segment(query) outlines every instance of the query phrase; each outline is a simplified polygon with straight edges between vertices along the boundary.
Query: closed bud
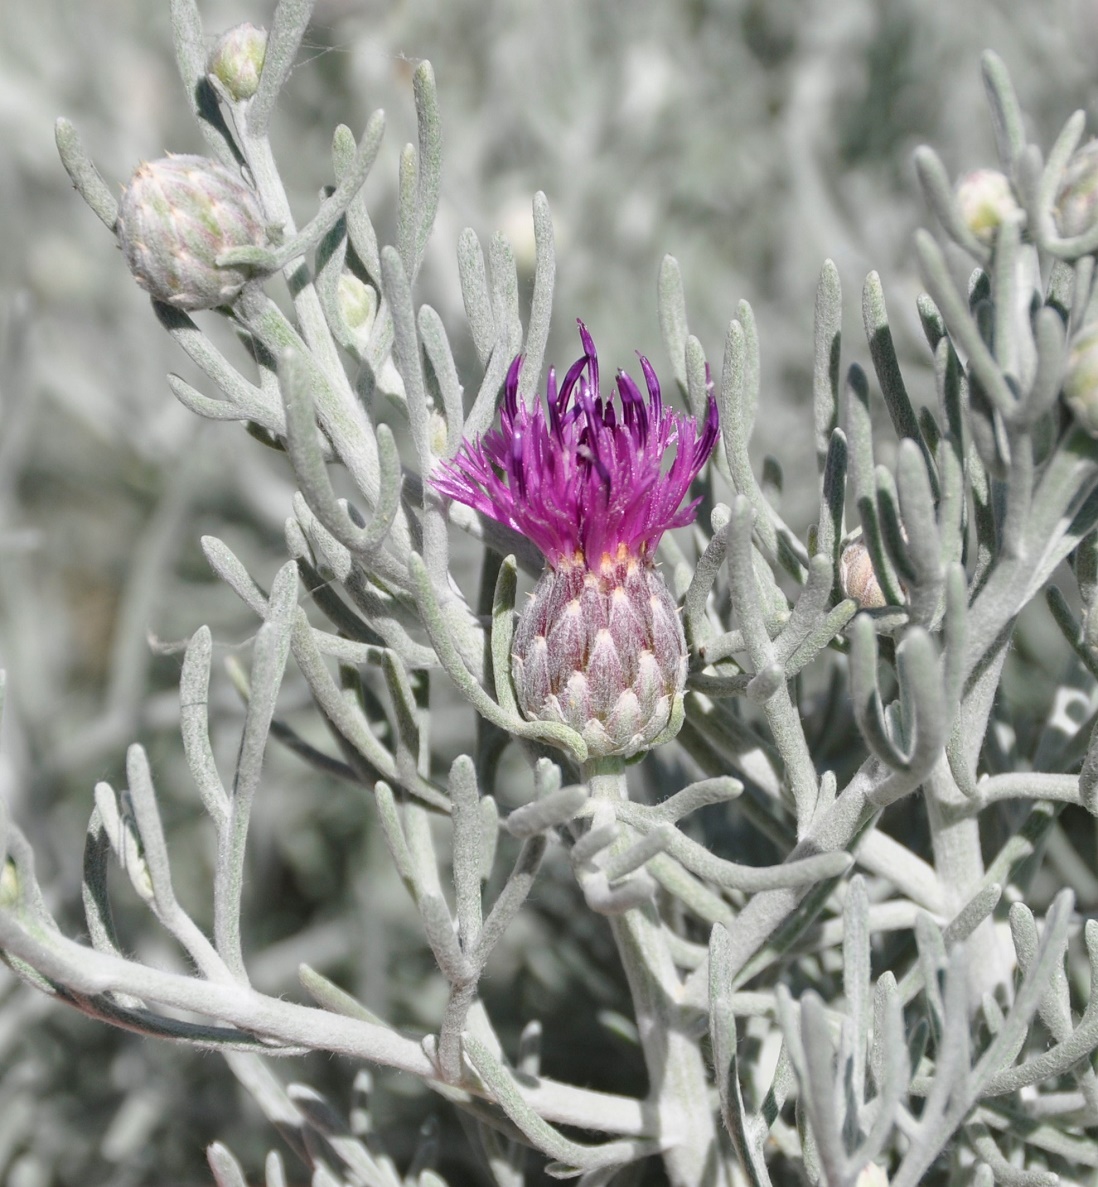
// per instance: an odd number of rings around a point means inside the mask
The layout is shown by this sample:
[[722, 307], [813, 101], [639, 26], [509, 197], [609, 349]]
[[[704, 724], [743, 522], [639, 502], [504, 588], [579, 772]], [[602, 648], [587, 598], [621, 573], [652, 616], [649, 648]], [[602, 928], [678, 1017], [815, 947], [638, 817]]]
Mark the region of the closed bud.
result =
[[210, 309], [231, 302], [256, 272], [247, 265], [218, 266], [217, 258], [232, 248], [267, 245], [263, 216], [254, 192], [233, 172], [207, 157], [171, 154], [165, 158], [141, 164], [124, 190], [116, 231], [127, 262], [138, 283], [157, 300], [184, 310]]
[[218, 79], [229, 96], [238, 102], [252, 98], [257, 90], [267, 48], [267, 31], [247, 23], [242, 23], [225, 32], [218, 40], [210, 54], [207, 63], [207, 74]]
[[1003, 223], [1021, 216], [1021, 209], [1015, 198], [1008, 178], [998, 170], [980, 169], [964, 175], [955, 186], [955, 197], [961, 217], [965, 225], [980, 242], [990, 247]]
[[1064, 399], [1078, 424], [1091, 436], [1098, 436], [1098, 323], [1091, 323], [1083, 329], [1073, 342], [1068, 356], [1063, 385]]
[[12, 860], [6, 858], [0, 865], [0, 908], [9, 909], [13, 908], [18, 904], [20, 893], [19, 877], [17, 868]]
[[1057, 199], [1055, 212], [1058, 229], [1063, 237], [1074, 237], [1092, 228], [1098, 218], [1098, 140], [1092, 140], [1074, 153], [1068, 163]]
[[581, 563], [567, 563], [544, 573], [518, 622], [512, 656], [512, 672], [520, 709], [528, 719], [566, 724], [585, 737], [591, 757], [630, 756], [650, 748], [666, 730], [683, 695], [687, 671], [687, 649], [677, 607], [659, 572], [647, 561], [623, 555], [615, 559], [607, 557], [596, 571]]
[[378, 305], [376, 290], [349, 271], [343, 271], [337, 285], [337, 304], [347, 330], [352, 334], [362, 350], [367, 346], [376, 316]]
[[860, 540], [855, 540], [844, 548], [839, 561], [839, 582], [844, 595], [852, 599], [860, 609], [879, 609], [884, 607], [887, 603], [866, 545]]
[[889, 1179], [886, 1171], [877, 1163], [870, 1161], [860, 1170], [855, 1181], [854, 1187], [889, 1187]]

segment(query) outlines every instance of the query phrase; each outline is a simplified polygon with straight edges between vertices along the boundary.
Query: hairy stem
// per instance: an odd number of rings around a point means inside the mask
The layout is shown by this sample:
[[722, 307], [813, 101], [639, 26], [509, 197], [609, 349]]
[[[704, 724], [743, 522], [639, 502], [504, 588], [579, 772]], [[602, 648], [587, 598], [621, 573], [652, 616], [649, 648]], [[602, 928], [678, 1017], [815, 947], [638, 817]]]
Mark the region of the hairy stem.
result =
[[[663, 1158], [672, 1187], [720, 1187], [728, 1181], [720, 1158], [714, 1117], [708, 1105], [709, 1084], [706, 1067], [695, 1039], [688, 1032], [682, 1006], [683, 985], [673, 962], [667, 936], [654, 904], [648, 903], [609, 919], [630, 988], [638, 1030], [649, 1078], [649, 1103], [656, 1113], [656, 1133], [665, 1147]], [[623, 760], [612, 758], [585, 763], [583, 774], [593, 799], [615, 802], [628, 798]], [[628, 847], [633, 839], [625, 827], [612, 852]]]
[[[944, 756], [938, 763], [924, 785], [935, 867], [945, 898], [945, 909], [949, 916], [955, 915], [977, 890], [985, 874], [978, 820], [972, 816], [959, 820], [956, 810], [967, 802]], [[981, 750], [1007, 650], [1008, 635], [1004, 633], [999, 651], [992, 654], [982, 677], [972, 683], [959, 709], [958, 723], [964, 723], [958, 738], [958, 759], [967, 771], [974, 771]], [[978, 1000], [1001, 984], [1009, 984], [1013, 962], [997, 941], [993, 923], [990, 918], [982, 923], [968, 940], [970, 959], [967, 963], [971, 1000]]]

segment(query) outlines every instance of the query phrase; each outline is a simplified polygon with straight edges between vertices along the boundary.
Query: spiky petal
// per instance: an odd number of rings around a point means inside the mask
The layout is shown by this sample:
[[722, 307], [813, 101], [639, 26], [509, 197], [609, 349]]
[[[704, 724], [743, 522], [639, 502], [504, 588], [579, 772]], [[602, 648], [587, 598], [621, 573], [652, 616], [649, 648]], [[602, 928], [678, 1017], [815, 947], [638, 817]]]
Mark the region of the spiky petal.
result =
[[[691, 523], [697, 501], [681, 506], [691, 484], [708, 458], [717, 438], [717, 409], [711, 395], [705, 424], [700, 433], [694, 419], [668, 410], [663, 404], [658, 380], [646, 357], [639, 356], [648, 398], [628, 375], [619, 371], [616, 384], [618, 403], [600, 393], [597, 352], [583, 322], [578, 323], [584, 353], [567, 372], [559, 388], [552, 368], [548, 375], [547, 409], [538, 401], [531, 409], [518, 399], [518, 386], [523, 357], [516, 357], [508, 372], [500, 426], [475, 443], [466, 441], [454, 459], [441, 464], [432, 479], [435, 489], [522, 533], [540, 549], [553, 569], [565, 561], [597, 567], [621, 553], [638, 558], [652, 556], [664, 531]], [[663, 470], [664, 456], [673, 445], [677, 448], [671, 466]]]

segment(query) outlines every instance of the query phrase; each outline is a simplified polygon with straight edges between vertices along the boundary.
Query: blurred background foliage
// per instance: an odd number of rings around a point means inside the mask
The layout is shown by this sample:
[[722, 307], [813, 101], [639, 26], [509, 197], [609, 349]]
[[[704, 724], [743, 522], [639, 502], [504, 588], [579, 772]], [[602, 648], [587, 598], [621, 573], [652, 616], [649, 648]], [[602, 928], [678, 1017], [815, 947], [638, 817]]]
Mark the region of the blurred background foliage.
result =
[[[991, 46], [1006, 60], [1038, 143], [1048, 143], [1072, 108], [1096, 106], [1098, 0], [554, 0], [320, 0], [305, 51], [287, 89], [275, 132], [283, 174], [302, 217], [330, 176], [330, 135], [340, 121], [358, 130], [374, 107], [386, 108], [390, 131], [368, 186], [380, 235], [392, 235], [397, 151], [414, 132], [410, 73], [425, 56], [435, 65], [447, 141], [441, 210], [418, 294], [443, 314], [461, 367], [474, 359], [457, 284], [456, 241], [463, 226], [511, 238], [528, 292], [533, 260], [530, 196], [544, 189], [554, 212], [559, 263], [551, 360], [572, 360], [576, 315], [588, 322], [607, 366], [630, 366], [639, 348], [667, 375], [655, 310], [655, 276], [666, 251], [681, 263], [693, 329], [716, 361], [737, 299], [751, 299], [760, 323], [765, 397], [755, 436], [756, 457], [774, 453], [787, 468], [786, 517], [800, 530], [811, 517], [815, 491], [798, 483], [811, 455], [810, 369], [813, 292], [823, 257], [836, 260], [847, 294], [847, 351], [864, 358], [857, 297], [868, 269], [881, 272], [911, 390], [929, 395], [929, 360], [917, 327], [910, 232], [926, 218], [909, 159], [917, 143], [932, 142], [954, 173], [994, 161], [978, 66], [978, 51]], [[55, 912], [79, 933], [80, 853], [95, 780], [123, 781], [124, 745], [141, 739], [153, 756], [184, 905], [206, 920], [210, 838], [177, 741], [179, 656], [168, 646], [208, 622], [223, 660], [248, 643], [255, 621], [209, 573], [197, 544], [203, 532], [223, 536], [262, 582], [275, 572], [292, 489], [284, 462], [230, 424], [202, 424], [172, 401], [163, 377], [171, 369], [202, 385], [160, 328], [103, 228], [73, 193], [53, 148], [53, 118], [72, 117], [111, 184], [125, 180], [140, 159], [202, 150], [173, 66], [167, 0], [6, 0], [0, 12], [0, 199], [5, 247], [0, 254], [0, 658], [9, 675], [0, 787], [36, 846]], [[204, 1145], [223, 1137], [253, 1171], [274, 1137], [218, 1059], [113, 1033], [30, 993], [0, 967], [0, 1178], [12, 1187], [208, 1184]], [[255, 820], [247, 915], [255, 982], [266, 991], [296, 993], [296, 965], [309, 961], [396, 1023], [426, 1030], [438, 1016], [443, 988], [374, 829], [362, 789], [328, 782], [274, 750]], [[569, 871], [552, 865], [484, 985], [492, 1013], [517, 1030], [531, 1016], [545, 1022], [547, 1073], [594, 1086], [636, 1092], [642, 1066], [616, 1010], [626, 1009], [603, 923], [576, 913]], [[403, 1167], [435, 1102], [419, 1085], [382, 1075], [373, 1096], [374, 1123]], [[355, 1070], [317, 1055], [281, 1073], [313, 1082], [347, 1106]], [[242, 20], [269, 22], [270, 0], [210, 0], [201, 7], [211, 35]], [[180, 959], [138, 909], [118, 921], [131, 949], [170, 966]], [[228, 679], [212, 689], [221, 753], [232, 755], [241, 713]], [[309, 735], [308, 697], [291, 676], [283, 693], [282, 713]], [[443, 1139], [453, 1183], [473, 1181], [460, 1143]], [[1021, 647], [1018, 686], [1043, 663], [1041, 646]], [[460, 743], [457, 727], [438, 721], [436, 743], [447, 761]], [[592, 1004], [588, 1030], [577, 1029], [576, 993]], [[1080, 893], [1098, 888], [1089, 867], [1076, 871]]]

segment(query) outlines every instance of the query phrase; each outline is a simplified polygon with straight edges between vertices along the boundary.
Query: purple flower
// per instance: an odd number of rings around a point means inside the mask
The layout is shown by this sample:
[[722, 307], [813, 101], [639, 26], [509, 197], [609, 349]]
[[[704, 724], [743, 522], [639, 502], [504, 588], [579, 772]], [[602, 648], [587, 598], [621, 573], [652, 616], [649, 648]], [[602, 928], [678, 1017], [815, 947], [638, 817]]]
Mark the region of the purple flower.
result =
[[[713, 449], [718, 431], [716, 403], [710, 394], [705, 426], [700, 433], [694, 418], [676, 413], [663, 406], [658, 378], [645, 356], [639, 356], [647, 388], [647, 399], [629, 375], [619, 370], [616, 386], [619, 404], [600, 393], [598, 359], [591, 337], [582, 321], [578, 323], [584, 354], [569, 369], [558, 391], [554, 369], [548, 371], [547, 412], [539, 400], [531, 410], [517, 398], [522, 356], [516, 357], [508, 372], [500, 426], [475, 443], [465, 442], [456, 457], [441, 464], [431, 481], [437, 490], [526, 535], [542, 552], [553, 569], [574, 563], [593, 569], [620, 558], [651, 558], [664, 531], [692, 522], [697, 501], [680, 505]], [[674, 459], [665, 471], [664, 456], [675, 445]]]
[[[549, 564], [518, 618], [512, 649], [512, 674], [518, 704], [526, 718], [567, 725], [584, 736], [590, 758], [630, 757], [674, 736], [681, 724], [687, 665], [686, 644], [677, 607], [653, 561], [663, 531], [692, 522], [697, 500], [682, 507], [684, 497], [712, 451], [718, 432], [716, 404], [710, 394], [706, 423], [700, 434], [694, 419], [665, 409], [653, 367], [641, 356], [647, 400], [630, 377], [619, 371], [616, 386], [620, 407], [600, 393], [597, 354], [583, 322], [578, 323], [584, 355], [572, 365], [558, 391], [554, 371], [548, 373], [547, 407], [526, 408], [517, 397], [522, 358], [515, 359], [507, 375], [501, 426], [439, 466], [431, 481], [437, 490], [526, 535], [543, 552]], [[676, 453], [665, 470], [664, 457], [673, 445]]]

